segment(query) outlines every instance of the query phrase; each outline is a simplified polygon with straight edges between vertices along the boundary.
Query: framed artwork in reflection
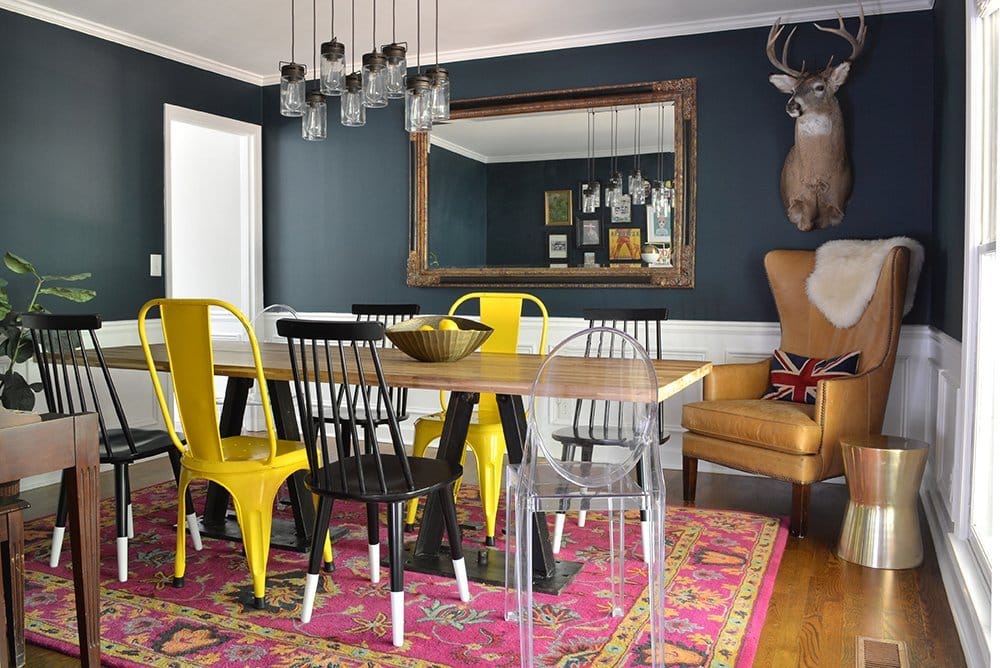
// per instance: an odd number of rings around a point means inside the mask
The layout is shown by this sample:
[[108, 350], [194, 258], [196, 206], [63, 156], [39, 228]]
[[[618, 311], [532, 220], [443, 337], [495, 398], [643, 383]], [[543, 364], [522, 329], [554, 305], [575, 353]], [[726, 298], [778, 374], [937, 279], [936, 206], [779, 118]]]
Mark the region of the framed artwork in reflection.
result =
[[556, 190], [554, 191], [545, 191], [545, 226], [560, 226], [572, 224], [572, 190]]
[[551, 259], [564, 259], [568, 258], [568, 234], [551, 234], [548, 238], [548, 257]]
[[609, 230], [609, 258], [612, 262], [624, 260], [639, 260], [641, 255], [641, 232], [639, 228], [617, 228]]
[[575, 222], [575, 229], [576, 245], [578, 248], [599, 247], [601, 242], [600, 229], [600, 222], [599, 218], [583, 218], [578, 216]]

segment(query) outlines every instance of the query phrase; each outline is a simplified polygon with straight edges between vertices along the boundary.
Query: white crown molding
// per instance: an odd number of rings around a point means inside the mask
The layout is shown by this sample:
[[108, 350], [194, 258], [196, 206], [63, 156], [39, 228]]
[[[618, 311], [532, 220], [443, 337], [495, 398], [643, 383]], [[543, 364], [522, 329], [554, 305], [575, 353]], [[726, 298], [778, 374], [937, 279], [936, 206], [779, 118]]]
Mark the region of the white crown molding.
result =
[[[555, 38], [518, 42], [440, 52], [440, 62], [445, 63], [617, 43], [751, 28], [771, 25], [776, 17], [771, 13], [753, 13], [713, 20], [658, 24], [633, 29], [587, 33]], [[41, 6], [27, 0], [0, 0], [0, 8], [195, 67], [259, 86], [273, 85], [279, 82], [279, 75], [273, 72], [257, 73], [231, 66], [106, 26]], [[786, 24], [834, 19], [838, 11], [845, 16], [855, 16], [857, 7], [852, 3], [838, 3], [812, 9], [788, 12], [781, 17]], [[898, 13], [933, 9], [934, 0], [875, 0], [866, 10], [867, 15]], [[433, 52], [421, 54], [421, 60], [428, 62], [434, 59]], [[309, 71], [306, 77], [314, 78]]]
[[264, 79], [262, 75], [234, 67], [122, 31], [59, 11], [44, 7], [26, 0], [0, 0], [0, 8], [128, 47], [227, 77], [260, 86], [264, 86]]
[[450, 141], [444, 139], [430, 132], [429, 139], [431, 145], [435, 145], [439, 147], [467, 158], [481, 163], [485, 163], [489, 162], [489, 157], [479, 153]]
[[[668, 23], [644, 26], [640, 28], [573, 35], [564, 37], [494, 45], [488, 47], [441, 51], [440, 62], [449, 63], [521, 54], [671, 37], [752, 28], [772, 25], [777, 17], [772, 13], [754, 13], [713, 20]], [[808, 10], [790, 11], [780, 17], [787, 24], [826, 20], [837, 17], [838, 12], [846, 17], [856, 15], [857, 5], [853, 3], [838, 3]], [[878, 0], [866, 8], [866, 16], [929, 10], [933, 8], [934, 0]], [[433, 53], [420, 55], [433, 61]]]

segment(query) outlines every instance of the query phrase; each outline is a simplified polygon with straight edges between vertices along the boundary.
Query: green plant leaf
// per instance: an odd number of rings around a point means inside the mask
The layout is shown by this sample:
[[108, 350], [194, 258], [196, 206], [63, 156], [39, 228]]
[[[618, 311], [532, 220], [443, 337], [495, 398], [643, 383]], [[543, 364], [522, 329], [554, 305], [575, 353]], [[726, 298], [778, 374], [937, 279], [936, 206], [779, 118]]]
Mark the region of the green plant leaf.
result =
[[41, 276], [42, 280], [47, 281], [65, 281], [67, 282], [84, 280], [91, 277], [91, 272], [85, 272], [71, 275], [45, 275]]
[[93, 290], [78, 288], [54, 287], [47, 287], [39, 289], [39, 294], [44, 294], [56, 296], [71, 301], [81, 303], [89, 301], [95, 297], [97, 293]]
[[32, 273], [37, 273], [34, 267], [30, 262], [25, 259], [20, 257], [15, 254], [10, 252], [6, 252], [3, 259], [6, 266], [12, 271], [19, 274]]
[[3, 376], [3, 390], [0, 396], [0, 402], [4, 407], [14, 410], [30, 410], [34, 407], [35, 401], [35, 394], [22, 376], [15, 372], [10, 373], [10, 374]]

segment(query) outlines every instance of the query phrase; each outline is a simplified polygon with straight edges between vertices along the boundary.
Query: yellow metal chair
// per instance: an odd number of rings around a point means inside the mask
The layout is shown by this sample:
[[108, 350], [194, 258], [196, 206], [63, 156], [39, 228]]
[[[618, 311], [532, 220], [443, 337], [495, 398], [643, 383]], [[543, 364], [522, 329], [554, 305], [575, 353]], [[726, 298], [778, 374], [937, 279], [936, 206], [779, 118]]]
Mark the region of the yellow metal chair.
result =
[[[139, 333], [156, 394], [174, 445], [181, 451], [181, 474], [178, 486], [179, 499], [183, 500], [185, 492], [192, 480], [204, 479], [223, 486], [232, 496], [252, 577], [255, 607], [263, 609], [266, 572], [274, 501], [279, 487], [294, 472], [309, 469], [306, 453], [302, 442], [277, 439], [256, 336], [246, 317], [230, 304], [214, 299], [154, 299], [144, 305], [138, 314]], [[239, 436], [221, 437], [215, 399], [213, 348], [210, 326], [210, 310], [214, 307], [224, 309], [236, 317], [245, 329], [256, 367], [256, 380], [266, 426], [267, 437]], [[174, 393], [186, 442], [182, 442], [174, 427], [168, 404], [156, 371], [146, 334], [146, 319], [150, 309], [158, 308], [169, 361]], [[179, 502], [174, 587], [183, 587], [185, 570], [185, 527], [184, 504]], [[333, 563], [328, 535], [323, 557], [327, 564]]]
[[[504, 439], [495, 394], [483, 392], [469, 426], [466, 445], [475, 453], [481, 498], [486, 524], [486, 545], [495, 546], [495, 527], [506, 445]], [[523, 293], [474, 292], [464, 295], [454, 302], [447, 315], [454, 315], [465, 302], [478, 300], [480, 320], [495, 330], [479, 350], [489, 353], [517, 353], [523, 305], [525, 301], [534, 303], [541, 313], [542, 325], [537, 352], [543, 354], [547, 339], [548, 313], [543, 303], [534, 295]], [[446, 413], [444, 409], [437, 413], [419, 418], [415, 421], [414, 456], [423, 456], [431, 442], [441, 436]], [[416, 518], [417, 500], [409, 502], [406, 521], [407, 528], [412, 528]], [[442, 410], [447, 407], [447, 393], [441, 392]], [[461, 456], [463, 466], [467, 451]]]

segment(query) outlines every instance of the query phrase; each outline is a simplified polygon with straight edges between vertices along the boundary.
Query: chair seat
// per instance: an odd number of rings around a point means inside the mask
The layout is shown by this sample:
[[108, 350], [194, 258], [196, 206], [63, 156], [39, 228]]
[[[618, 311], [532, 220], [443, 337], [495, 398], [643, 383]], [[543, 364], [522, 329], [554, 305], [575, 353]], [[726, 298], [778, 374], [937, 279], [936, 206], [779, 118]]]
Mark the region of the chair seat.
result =
[[108, 437], [110, 444], [111, 456], [102, 447], [100, 461], [107, 464], [124, 463], [169, 451], [175, 447], [170, 435], [166, 431], [151, 429], [130, 429], [136, 448], [135, 454], [130, 450], [124, 432], [120, 430], [109, 430]]
[[[407, 457], [414, 484], [413, 489], [408, 489], [399, 459], [395, 455], [384, 454], [380, 455], [365, 455], [361, 456], [366, 492], [362, 494], [357, 475], [357, 458], [331, 462], [323, 471], [322, 475], [326, 476], [336, 484], [340, 481], [341, 469], [346, 467], [347, 489], [314, 485], [311, 477], [306, 484], [314, 493], [344, 499], [362, 499], [368, 502], [395, 502], [426, 496], [437, 489], [450, 485], [462, 475], [462, 467], [441, 460], [421, 457]], [[380, 461], [388, 489], [386, 493], [381, 493], [375, 462], [376, 456]]]
[[589, 426], [582, 424], [575, 428], [571, 427], [562, 428], [552, 433], [552, 438], [557, 441], [566, 445], [592, 446], [597, 445], [625, 445], [625, 438], [633, 436], [633, 430], [627, 429], [625, 435], [620, 427]]
[[[389, 420], [389, 416], [383, 408], [383, 413], [372, 416], [373, 422], [377, 425], [381, 425], [388, 424]], [[363, 406], [359, 406], [355, 411], [354, 418], [356, 423], [362, 423], [367, 420]], [[340, 413], [340, 419], [345, 422], [349, 420], [351, 416], [349, 411], [343, 409]], [[401, 413], [396, 416], [397, 421], [404, 421], [408, 419], [408, 413]], [[333, 422], [332, 418], [327, 417], [327, 422]]]
[[[601, 498], [622, 500], [635, 499], [646, 495], [645, 491], [632, 475], [618, 475], [612, 483], [604, 485], [590, 485], [583, 487], [569, 481], [550, 466], [539, 462], [533, 477], [533, 483], [527, 495], [536, 501], [536, 506], [533, 510], [565, 511], [566, 508], [559, 504], [545, 503], [549, 501]], [[565, 470], [578, 478], [605, 479], [611, 477], [608, 472], [620, 470], [620, 464], [573, 461], [561, 465]], [[590, 506], [596, 510], [599, 506]], [[627, 504], [626, 508], [634, 507]]]
[[202, 473], [223, 470], [228, 474], [235, 473], [244, 473], [274, 468], [293, 467], [305, 468], [306, 459], [303, 442], [277, 439], [275, 458], [270, 464], [266, 463], [269, 452], [268, 438], [243, 435], [222, 438], [221, 443], [225, 462], [211, 462], [186, 456], [181, 460], [186, 468]]
[[823, 430], [815, 420], [815, 406], [784, 401], [759, 400], [737, 400], [703, 401], [683, 405], [682, 426], [691, 431], [708, 436], [791, 454], [815, 454], [819, 452]]

